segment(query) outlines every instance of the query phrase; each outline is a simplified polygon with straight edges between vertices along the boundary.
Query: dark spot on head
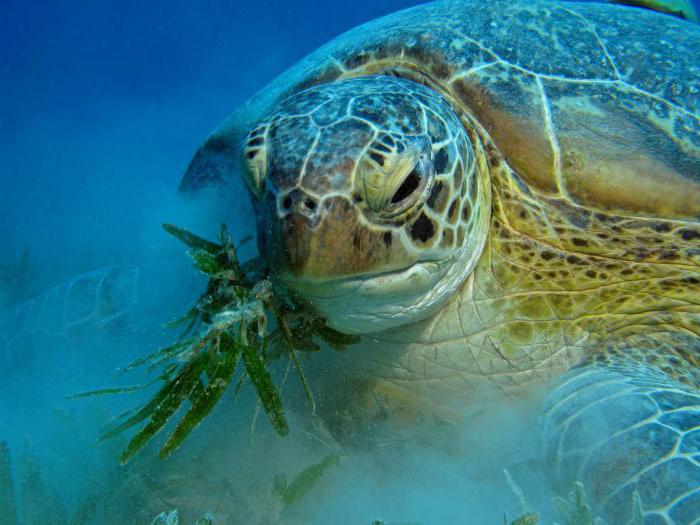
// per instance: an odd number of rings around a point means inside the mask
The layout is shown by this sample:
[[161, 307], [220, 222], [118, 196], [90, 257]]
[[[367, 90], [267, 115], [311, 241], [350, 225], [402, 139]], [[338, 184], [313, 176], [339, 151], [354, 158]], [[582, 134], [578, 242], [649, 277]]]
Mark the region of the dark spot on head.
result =
[[641, 247], [639, 247], [632, 250], [631, 251], [634, 257], [635, 257], [640, 260], [646, 259], [649, 255], [650, 251], [645, 248]]
[[573, 238], [572, 241], [575, 246], [583, 247], [588, 245], [588, 241], [584, 239], [580, 238]]
[[422, 242], [426, 242], [435, 234], [435, 229], [431, 220], [422, 212], [418, 218], [411, 227], [411, 235], [414, 240], [418, 240]]
[[698, 284], [700, 283], [700, 279], [696, 277], [691, 276], [691, 277], [682, 278], [680, 282], [684, 283], [693, 284]]
[[495, 168], [499, 166], [500, 162], [499, 158], [494, 154], [489, 154], [488, 160], [491, 167]]
[[263, 137], [258, 136], [258, 137], [252, 139], [247, 143], [248, 147], [252, 147], [262, 145], [264, 141]]
[[437, 201], [440, 195], [444, 188], [444, 185], [442, 181], [438, 181], [433, 187], [431, 191], [430, 195], [427, 201], [427, 205], [432, 209], [435, 209]]
[[462, 184], [463, 178], [463, 170], [461, 162], [458, 162], [455, 168], [454, 179], [454, 186], [455, 188], [459, 188]]
[[673, 260], [679, 258], [678, 254], [676, 250], [672, 250], [668, 249], [670, 250], [661, 250], [659, 253], [659, 259], [662, 260]]
[[449, 159], [449, 157], [446, 151], [446, 148], [443, 147], [438, 150], [434, 158], [434, 162], [435, 172], [440, 174], [445, 172]]
[[634, 273], [632, 269], [630, 268], [625, 268], [619, 273], [624, 276], [630, 275]]
[[586, 272], [586, 276], [592, 279], [596, 277], [597, 275], [595, 271], [591, 270], [587, 270]]
[[462, 220], [466, 222], [470, 218], [472, 211], [470, 202], [466, 199], [463, 204], [462, 211]]
[[547, 261], [552, 259], [557, 256], [554, 252], [547, 250], [544, 251], [539, 254], [541, 258]]
[[454, 240], [454, 232], [453, 230], [449, 228], [445, 228], [443, 231], [441, 245], [444, 247], [449, 247], [453, 244]]
[[671, 226], [667, 223], [663, 222], [659, 222], [661, 223], [652, 223], [651, 226], [656, 232], [663, 233], [667, 232], [671, 230]]
[[364, 201], [364, 199], [362, 195], [358, 193], [354, 193], [356, 194], [353, 194], [352, 199], [354, 203], [360, 203]]
[[392, 151], [391, 147], [382, 142], [376, 142], [373, 146], [373, 148], [379, 151], [389, 153]]
[[419, 187], [421, 179], [417, 171], [414, 169], [409, 175], [402, 183], [392, 198], [390, 202], [394, 204], [400, 202], [408, 197]]
[[602, 239], [606, 239], [610, 236], [606, 233], [603, 232], [595, 234], [600, 238]]
[[379, 166], [384, 166], [385, 156], [375, 151], [370, 151], [369, 155], [371, 159], [375, 161]]
[[575, 255], [568, 255], [566, 259], [569, 264], [583, 264], [584, 262], [581, 258]]
[[521, 208], [518, 215], [521, 219], [525, 219], [527, 216], [527, 212], [523, 209]]
[[448, 213], [448, 218], [449, 222], [453, 224], [456, 222], [457, 216], [458, 199], [454, 199], [449, 208]]
[[391, 135], [385, 134], [380, 139], [382, 143], [392, 148], [395, 147], [396, 143], [394, 139]]
[[384, 245], [388, 248], [392, 245], [392, 241], [393, 239], [391, 231], [387, 231], [383, 234], [382, 238]]
[[683, 240], [689, 241], [697, 239], [700, 239], [700, 231], [686, 228], [677, 231], [678, 235], [679, 234]]

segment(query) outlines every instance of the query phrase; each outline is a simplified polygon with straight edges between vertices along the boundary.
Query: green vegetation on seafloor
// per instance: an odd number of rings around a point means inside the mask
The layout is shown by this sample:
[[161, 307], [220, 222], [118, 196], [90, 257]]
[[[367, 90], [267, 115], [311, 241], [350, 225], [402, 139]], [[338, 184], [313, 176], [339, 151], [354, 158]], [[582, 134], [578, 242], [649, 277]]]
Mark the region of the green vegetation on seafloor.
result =
[[[328, 469], [339, 464], [341, 459], [338, 453], [333, 452], [326, 455], [322, 460], [303, 469], [290, 483], [285, 475], [281, 474], [275, 477], [272, 492], [273, 500], [268, 503], [268, 510], [270, 514], [265, 523], [281, 523], [279, 512], [283, 512], [306, 497], [309, 492], [316, 486]], [[178, 509], [174, 509], [169, 512], [162, 512], [155, 517], [150, 525], [180, 525], [180, 521]], [[212, 525], [215, 517], [210, 513], [206, 513], [203, 517], [197, 520], [194, 525]]]
[[[583, 483], [576, 481], [567, 497], [556, 496], [553, 501], [555, 509], [562, 521], [552, 525], [607, 525], [602, 519], [594, 516], [590, 505], [587, 500]], [[503, 518], [504, 525], [536, 525], [540, 523], [539, 513], [526, 511], [529, 506], [523, 492], [514, 480], [508, 471], [504, 469], [504, 474], [518, 505], [520, 516], [513, 521], [509, 520], [507, 514]], [[630, 503], [631, 518], [626, 525], [643, 525], [643, 511], [639, 494], [636, 490], [632, 496]]]
[[[251, 383], [274, 429], [281, 435], [287, 435], [288, 429], [281, 397], [268, 368], [271, 362], [285, 356], [296, 370], [312, 411], [316, 404], [299, 360], [299, 353], [320, 350], [318, 342], [323, 341], [337, 351], [358, 342], [360, 338], [339, 333], [328, 326], [324, 320], [306, 309], [275, 293], [262, 260], [255, 258], [243, 264], [239, 262], [231, 236], [225, 226], [221, 227], [219, 243], [208, 241], [176, 226], [165, 224], [164, 229], [187, 246], [196, 268], [209, 278], [206, 289], [194, 306], [184, 316], [169, 324], [173, 326], [186, 324], [186, 329], [178, 341], [128, 365], [125, 371], [146, 365], [152, 370], [161, 368], [156, 380], [164, 384], [146, 404], [119, 416], [120, 421], [102, 435], [103, 440], [141, 424], [121, 456], [121, 462], [126, 463], [174, 417], [185, 402], [188, 408], [160, 450], [160, 457], [164, 459], [180, 446], [191, 431], [209, 414], [231, 383], [235, 382], [234, 397], [246, 381]], [[73, 398], [132, 392], [151, 385], [144, 385], [103, 389], [77, 394]]]

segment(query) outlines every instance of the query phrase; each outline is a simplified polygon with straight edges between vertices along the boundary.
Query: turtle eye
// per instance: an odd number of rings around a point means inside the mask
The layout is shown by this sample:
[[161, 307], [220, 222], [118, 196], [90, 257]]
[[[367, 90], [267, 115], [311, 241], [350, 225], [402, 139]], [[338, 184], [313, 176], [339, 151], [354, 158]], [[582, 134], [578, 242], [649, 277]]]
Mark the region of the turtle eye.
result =
[[252, 130], [248, 135], [244, 150], [244, 157], [247, 168], [244, 178], [249, 189], [255, 196], [259, 196], [262, 192], [266, 168], [267, 158], [265, 140], [266, 127], [259, 127]]
[[410, 172], [405, 177], [396, 190], [390, 200], [387, 211], [393, 214], [399, 212], [401, 212], [410, 207], [418, 200], [416, 194], [421, 190], [425, 190], [430, 181], [431, 166], [430, 155], [427, 153], [423, 153], [418, 158]]
[[416, 166], [404, 180], [391, 199], [391, 204], [397, 204], [404, 200], [414, 193], [419, 188], [421, 181], [421, 177]]
[[364, 200], [369, 211], [383, 218], [391, 219], [403, 214], [421, 203], [422, 199], [431, 184], [432, 174], [431, 150], [425, 141], [413, 138], [404, 142], [394, 140], [391, 146], [387, 145], [385, 137], [373, 144], [360, 162], [357, 171], [360, 175]]

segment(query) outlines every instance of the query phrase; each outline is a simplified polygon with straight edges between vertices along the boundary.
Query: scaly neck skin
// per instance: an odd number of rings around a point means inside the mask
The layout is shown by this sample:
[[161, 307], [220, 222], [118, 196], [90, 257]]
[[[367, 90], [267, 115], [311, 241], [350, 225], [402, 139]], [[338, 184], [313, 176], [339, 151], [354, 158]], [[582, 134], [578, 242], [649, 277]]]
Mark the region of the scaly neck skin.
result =
[[646, 347], [647, 360], [668, 360], [669, 349], [682, 361], [680, 365], [665, 363], [671, 368], [692, 369], [700, 364], [689, 349], [689, 341], [697, 341], [700, 319], [698, 253], [686, 222], [627, 217], [582, 209], [563, 196], [537, 194], [517, 177], [493, 148], [488, 148], [492, 183], [492, 212], [490, 236], [476, 269], [448, 305], [430, 320], [368, 337], [366, 354], [373, 372], [396, 387], [413, 392], [416, 398], [428, 395], [439, 404], [487, 385], [508, 393], [520, 393], [524, 386], [546, 383], [574, 364], [599, 352], [625, 352], [625, 346]]

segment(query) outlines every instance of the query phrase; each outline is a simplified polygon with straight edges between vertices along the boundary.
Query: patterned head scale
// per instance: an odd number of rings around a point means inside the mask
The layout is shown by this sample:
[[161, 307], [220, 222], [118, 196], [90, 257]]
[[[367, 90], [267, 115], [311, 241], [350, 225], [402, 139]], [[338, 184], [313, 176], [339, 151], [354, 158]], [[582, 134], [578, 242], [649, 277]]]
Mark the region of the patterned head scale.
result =
[[[441, 282], [460, 283], [476, 261], [485, 237], [488, 211], [487, 185], [480, 176], [472, 146], [458, 117], [440, 95], [412, 81], [387, 77], [361, 77], [312, 88], [284, 100], [269, 117], [249, 131], [244, 154], [248, 168], [247, 183], [257, 200], [260, 250], [283, 283], [327, 313], [337, 307], [335, 294], [370, 287], [376, 300], [392, 310], [387, 316], [406, 322], [396, 309], [409, 308], [424, 315], [440, 302], [433, 288]], [[411, 296], [402, 305], [381, 296], [403, 290]], [[378, 312], [367, 308], [361, 316], [384, 327]], [[362, 294], [365, 305], [372, 301]]]

